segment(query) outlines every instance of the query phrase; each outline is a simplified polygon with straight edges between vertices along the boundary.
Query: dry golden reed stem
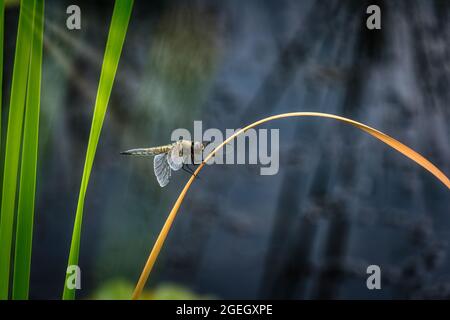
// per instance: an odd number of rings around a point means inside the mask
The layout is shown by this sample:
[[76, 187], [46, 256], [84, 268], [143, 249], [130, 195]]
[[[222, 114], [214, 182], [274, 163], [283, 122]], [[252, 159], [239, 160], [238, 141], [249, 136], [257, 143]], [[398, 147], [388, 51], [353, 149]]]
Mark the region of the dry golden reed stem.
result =
[[247, 130], [255, 127], [266, 122], [278, 119], [293, 117], [318, 117], [335, 119], [354, 126], [364, 131], [385, 143], [412, 160], [434, 175], [438, 179], [450, 190], [450, 180], [442, 171], [421, 155], [405, 145], [391, 137], [377, 130], [359, 122], [346, 118], [332, 114], [313, 112], [292, 112], [271, 116], [255, 122], [236, 132], [228, 138], [211, 152], [198, 167], [181, 192], [168, 216], [154, 245], [142, 272], [132, 296], [133, 300], [139, 299], [151, 271], [163, 245], [169, 231], [190, 186], [205, 164], [209, 160], [228, 143]]

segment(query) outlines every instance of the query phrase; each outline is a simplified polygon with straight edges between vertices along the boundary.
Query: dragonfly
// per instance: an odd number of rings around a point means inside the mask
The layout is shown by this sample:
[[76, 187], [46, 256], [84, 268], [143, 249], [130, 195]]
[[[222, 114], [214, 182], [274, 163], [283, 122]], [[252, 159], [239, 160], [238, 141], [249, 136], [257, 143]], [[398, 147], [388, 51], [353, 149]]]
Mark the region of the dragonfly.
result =
[[181, 169], [191, 174], [195, 174], [189, 164], [195, 165], [195, 160], [200, 158], [201, 160], [205, 148], [209, 142], [205, 143], [197, 141], [185, 140], [180, 140], [170, 144], [155, 147], [131, 149], [120, 153], [124, 155], [141, 156], [154, 156], [154, 172], [158, 182], [161, 187], [165, 187], [169, 182], [171, 175], [171, 171], [177, 171]]

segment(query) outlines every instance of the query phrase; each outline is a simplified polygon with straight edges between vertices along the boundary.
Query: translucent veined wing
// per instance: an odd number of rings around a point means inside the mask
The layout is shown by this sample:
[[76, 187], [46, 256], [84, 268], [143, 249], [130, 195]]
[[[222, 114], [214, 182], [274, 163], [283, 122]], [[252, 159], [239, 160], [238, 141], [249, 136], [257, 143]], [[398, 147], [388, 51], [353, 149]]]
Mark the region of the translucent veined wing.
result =
[[154, 157], [154, 172], [158, 182], [162, 188], [168, 184], [171, 174], [171, 169], [169, 165], [168, 160], [169, 155], [166, 153], [162, 154], [159, 154]]
[[176, 171], [182, 168], [184, 162], [183, 151], [182, 149], [183, 147], [181, 143], [176, 143], [173, 148], [172, 148], [168, 154], [168, 156], [167, 160], [169, 165], [172, 170]]

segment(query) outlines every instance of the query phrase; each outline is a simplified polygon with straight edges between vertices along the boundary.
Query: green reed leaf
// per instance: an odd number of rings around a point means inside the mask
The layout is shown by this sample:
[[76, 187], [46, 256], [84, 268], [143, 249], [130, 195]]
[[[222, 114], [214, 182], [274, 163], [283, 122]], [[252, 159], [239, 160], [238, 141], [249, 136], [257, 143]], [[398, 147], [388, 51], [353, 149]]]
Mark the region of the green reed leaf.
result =
[[[3, 83], [3, 53], [4, 31], [4, 0], [0, 0], [0, 149], [1, 151], [2, 133], [2, 101], [3, 97], [2, 95], [3, 89], [2, 91]], [[2, 163], [1, 159], [0, 158], [0, 163]]]
[[[124, 42], [129, 21], [133, 5], [133, 0], [116, 0], [114, 8], [105, 51], [100, 78], [95, 105], [93, 118], [90, 133], [82, 178], [79, 195], [71, 244], [68, 265], [78, 265], [81, 232], [83, 212], [85, 197], [98, 142], [113, 84]], [[75, 299], [75, 289], [69, 289], [67, 286], [69, 275], [67, 275], [64, 285], [63, 299]]]
[[10, 268], [11, 258], [11, 247], [13, 234], [14, 214], [16, 201], [17, 173], [18, 173], [24, 110], [28, 71], [32, 32], [32, 21], [26, 16], [25, 12], [32, 12], [34, 7], [34, 1], [26, 0], [21, 0], [16, 47], [13, 70], [10, 102], [6, 140], [3, 181], [1, 210], [0, 229], [0, 299], [7, 299], [9, 291]]
[[22, 156], [18, 206], [17, 216], [16, 237], [13, 283], [12, 294], [12, 299], [28, 299], [31, 260], [33, 228], [37, 165], [38, 151], [39, 119], [42, 64], [43, 33], [44, 11], [44, 0], [36, 0], [35, 4], [33, 20], [33, 35], [30, 56], [30, 60], [24, 126], [22, 150]]

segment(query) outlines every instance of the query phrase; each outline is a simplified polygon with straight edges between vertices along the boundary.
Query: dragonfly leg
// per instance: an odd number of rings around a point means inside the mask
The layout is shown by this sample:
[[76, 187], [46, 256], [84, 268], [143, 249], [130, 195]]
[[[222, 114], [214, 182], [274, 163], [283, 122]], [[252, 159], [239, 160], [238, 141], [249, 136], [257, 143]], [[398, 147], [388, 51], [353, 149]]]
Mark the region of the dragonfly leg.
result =
[[196, 177], [196, 178], [200, 178], [199, 177], [195, 175], [194, 171], [188, 164], [184, 164], [182, 167], [183, 171], [184, 171]]
[[181, 168], [183, 171], [191, 175], [194, 174], [186, 168], [184, 164]]
[[[196, 168], [201, 164], [198, 163], [194, 163], [192, 164], [193, 168], [190, 169], [194, 172], [195, 172]], [[201, 178], [199, 176], [195, 176], [199, 179]]]

